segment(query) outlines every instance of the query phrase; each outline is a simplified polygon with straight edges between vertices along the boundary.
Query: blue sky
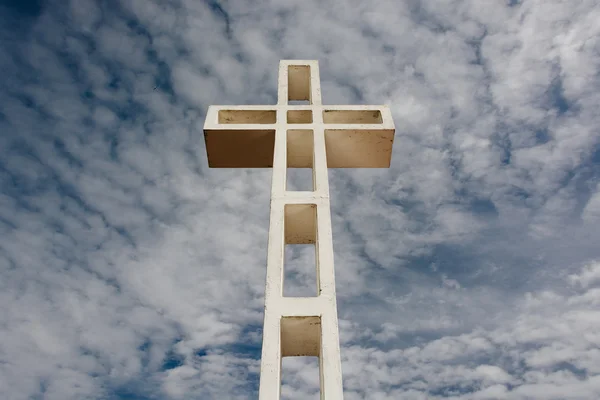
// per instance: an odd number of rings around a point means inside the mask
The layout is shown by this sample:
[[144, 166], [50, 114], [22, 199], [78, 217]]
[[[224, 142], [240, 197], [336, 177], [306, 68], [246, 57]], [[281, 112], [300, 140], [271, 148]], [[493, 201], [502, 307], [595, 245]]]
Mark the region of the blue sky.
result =
[[[397, 128], [390, 170], [330, 170], [330, 181], [345, 399], [600, 399], [600, 113], [600, 8], [596, 1], [373, 1], [287, 2], [281, 1], [113, 0], [31, 1], [3, 0], [0, 7], [0, 399], [253, 399], [257, 394], [266, 257], [270, 170], [208, 170], [202, 131], [205, 112], [210, 104], [274, 104], [279, 59], [318, 59], [325, 104], [388, 104]], [[319, 377], [312, 359], [284, 359], [284, 399], [315, 399]], [[288, 282], [301, 290], [311, 280], [308, 262]], [[297, 250], [294, 259], [311, 260], [306, 250]]]

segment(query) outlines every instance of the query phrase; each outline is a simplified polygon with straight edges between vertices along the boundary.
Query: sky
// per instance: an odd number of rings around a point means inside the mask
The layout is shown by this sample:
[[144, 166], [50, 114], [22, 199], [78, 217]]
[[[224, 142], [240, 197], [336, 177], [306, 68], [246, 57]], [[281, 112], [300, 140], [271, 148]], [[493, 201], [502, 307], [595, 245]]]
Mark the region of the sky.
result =
[[[410, 0], [253, 1], [147, 0], [1, 0], [0, 11], [0, 398], [7, 400], [69, 399], [256, 399], [258, 393], [271, 170], [208, 169], [202, 129], [208, 105], [275, 104], [279, 59], [319, 60], [324, 104], [387, 104], [397, 126], [390, 169], [329, 170], [344, 392], [346, 400], [431, 399], [600, 399], [600, 19], [597, 0], [426, 1]], [[282, 399], [318, 399], [318, 364], [312, 358], [284, 358]], [[286, 284], [299, 292], [311, 286], [310, 248], [290, 248]], [[293, 174], [290, 185], [301, 185], [302, 174]]]

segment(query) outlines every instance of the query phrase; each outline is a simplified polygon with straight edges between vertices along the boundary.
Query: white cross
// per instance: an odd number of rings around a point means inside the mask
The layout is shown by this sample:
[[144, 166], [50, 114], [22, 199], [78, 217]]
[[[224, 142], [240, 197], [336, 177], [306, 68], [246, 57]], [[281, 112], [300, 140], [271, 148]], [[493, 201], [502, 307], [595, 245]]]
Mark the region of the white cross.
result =
[[[274, 106], [210, 106], [207, 113], [204, 130], [209, 167], [226, 168], [273, 168], [265, 298], [265, 306], [259, 400], [280, 400], [281, 376], [281, 358], [288, 356], [319, 356], [321, 399], [341, 400], [343, 395], [336, 299], [328, 175], [327, 168], [389, 168], [395, 129], [389, 108], [385, 106], [324, 106], [321, 102], [320, 78], [317, 61], [281, 60], [279, 68], [278, 104]], [[286, 244], [312, 244], [316, 245], [316, 283], [315, 297], [283, 297], [284, 248]], [[287, 168], [313, 168], [313, 191], [288, 191], [286, 187]], [[306, 101], [306, 105], [290, 104], [290, 102]]]

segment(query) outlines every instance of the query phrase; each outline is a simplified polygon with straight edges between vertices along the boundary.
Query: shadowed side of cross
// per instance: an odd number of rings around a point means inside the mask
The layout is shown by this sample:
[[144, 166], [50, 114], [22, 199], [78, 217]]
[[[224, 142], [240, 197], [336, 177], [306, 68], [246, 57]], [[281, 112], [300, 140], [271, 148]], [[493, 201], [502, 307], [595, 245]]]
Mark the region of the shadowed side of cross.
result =
[[280, 129], [287, 131], [287, 168], [312, 168], [312, 132], [316, 129], [324, 129], [327, 168], [386, 168], [390, 166], [394, 133], [394, 126], [389, 108], [385, 106], [359, 106], [322, 105], [318, 65], [316, 61], [282, 60], [279, 67], [278, 105], [242, 106], [209, 106], [204, 127], [205, 140], [209, 167], [216, 168], [269, 168], [273, 166], [276, 131]]

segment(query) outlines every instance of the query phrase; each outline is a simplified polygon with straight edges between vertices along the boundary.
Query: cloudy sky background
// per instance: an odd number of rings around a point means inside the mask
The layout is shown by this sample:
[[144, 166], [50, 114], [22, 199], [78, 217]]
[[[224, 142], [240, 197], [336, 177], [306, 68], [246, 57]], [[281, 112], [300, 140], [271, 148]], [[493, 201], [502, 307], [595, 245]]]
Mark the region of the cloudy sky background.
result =
[[[274, 104], [279, 59], [319, 59], [325, 104], [389, 104], [397, 129], [391, 170], [330, 170], [330, 180], [345, 399], [600, 399], [600, 7], [595, 0], [581, 1], [293, 1], [105, 0], [5, 0], [0, 2], [0, 399], [252, 399], [257, 397], [269, 206], [270, 170], [208, 170], [202, 131], [205, 112], [209, 104]], [[314, 359], [284, 359], [284, 399], [317, 399], [318, 375]], [[309, 268], [298, 267], [289, 284], [301, 291], [310, 281]], [[288, 259], [290, 267], [310, 258], [305, 249], [295, 249]], [[290, 184], [300, 184], [300, 174]]]

